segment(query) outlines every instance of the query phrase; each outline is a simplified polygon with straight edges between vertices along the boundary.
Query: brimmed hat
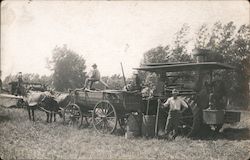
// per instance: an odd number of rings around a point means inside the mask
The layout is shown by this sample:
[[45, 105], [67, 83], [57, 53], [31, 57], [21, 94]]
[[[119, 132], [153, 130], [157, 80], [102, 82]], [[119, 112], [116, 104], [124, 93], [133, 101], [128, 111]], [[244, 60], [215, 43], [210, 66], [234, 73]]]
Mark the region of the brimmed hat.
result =
[[172, 94], [179, 94], [179, 91], [177, 89], [173, 89], [172, 92]]
[[95, 63], [91, 66], [93, 67], [97, 67], [97, 65]]

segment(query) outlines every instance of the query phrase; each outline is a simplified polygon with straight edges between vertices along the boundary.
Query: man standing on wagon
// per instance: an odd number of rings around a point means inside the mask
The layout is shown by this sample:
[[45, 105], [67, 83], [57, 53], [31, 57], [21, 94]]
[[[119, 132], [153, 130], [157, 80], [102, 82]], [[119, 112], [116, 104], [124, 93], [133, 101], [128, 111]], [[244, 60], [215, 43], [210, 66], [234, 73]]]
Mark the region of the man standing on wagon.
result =
[[165, 130], [166, 136], [169, 137], [169, 135], [172, 131], [173, 133], [173, 137], [174, 139], [177, 135], [177, 132], [180, 119], [181, 115], [181, 108], [182, 106], [186, 108], [188, 108], [188, 106], [186, 102], [182, 99], [179, 96], [178, 98], [179, 91], [175, 89], [173, 89], [172, 92], [172, 97], [168, 98], [166, 102], [163, 105], [163, 107], [169, 107], [168, 117], [167, 120]]
[[92, 67], [94, 69], [90, 70], [89, 75], [89, 76], [85, 81], [84, 89], [85, 88], [87, 88], [90, 81], [90, 85], [89, 89], [91, 89], [94, 82], [99, 81], [100, 81], [100, 73], [98, 69], [97, 70], [97, 65], [95, 64], [93, 64]]

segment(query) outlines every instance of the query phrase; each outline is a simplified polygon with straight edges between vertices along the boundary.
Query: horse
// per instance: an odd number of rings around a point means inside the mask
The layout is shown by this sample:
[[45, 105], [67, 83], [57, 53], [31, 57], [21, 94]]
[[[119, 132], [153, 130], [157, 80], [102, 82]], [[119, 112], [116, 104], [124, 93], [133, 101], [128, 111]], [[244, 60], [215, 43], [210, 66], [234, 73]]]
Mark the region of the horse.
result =
[[[25, 99], [25, 104], [27, 107], [29, 118], [31, 120], [35, 121], [34, 110], [38, 108], [46, 112], [47, 118], [47, 122], [52, 122], [52, 116], [54, 116], [54, 121], [56, 121], [56, 114], [54, 113], [58, 113], [62, 118], [62, 114], [58, 111], [60, 110], [59, 106], [57, 102], [51, 94], [51, 93], [47, 91], [43, 92], [35, 91], [29, 91], [27, 94], [26, 101]], [[32, 115], [31, 113], [32, 111]]]

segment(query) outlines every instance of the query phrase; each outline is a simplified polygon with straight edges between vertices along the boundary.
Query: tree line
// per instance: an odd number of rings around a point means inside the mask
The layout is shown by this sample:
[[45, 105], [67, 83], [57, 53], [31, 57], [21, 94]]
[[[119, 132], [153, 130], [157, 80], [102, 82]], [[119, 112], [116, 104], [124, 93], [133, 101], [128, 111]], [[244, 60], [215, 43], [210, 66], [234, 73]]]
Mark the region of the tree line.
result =
[[[232, 100], [234, 104], [243, 107], [247, 107], [249, 102], [249, 89], [250, 67], [250, 25], [246, 25], [244, 24], [238, 27], [232, 22], [230, 22], [223, 24], [220, 22], [215, 22], [212, 27], [207, 26], [209, 25], [204, 24], [200, 27], [191, 40], [188, 36], [190, 32], [190, 26], [184, 24], [178, 32], [176, 32], [174, 41], [172, 45], [168, 44], [162, 46], [157, 46], [144, 53], [144, 56], [140, 64], [148, 63], [165, 62], [182, 62], [186, 61], [193, 62], [195, 58], [191, 56], [190, 50], [199, 49], [207, 49], [210, 51], [208, 57], [208, 61], [214, 61], [221, 62], [232, 65], [236, 68], [234, 72], [222, 71], [221, 74], [226, 85], [227, 89], [227, 94]], [[145, 80], [152, 79], [152, 75], [149, 74], [141, 73]], [[193, 43], [192, 48], [188, 50], [187, 46], [190, 46], [190, 43]]]
[[[143, 53], [143, 57], [141, 60], [140, 65], [147, 63], [174, 62], [193, 62], [194, 59], [191, 53], [193, 49], [207, 49], [211, 50], [208, 60], [222, 62], [236, 66], [236, 72], [229, 72], [225, 71], [221, 73], [226, 83], [228, 94], [237, 105], [247, 106], [249, 99], [249, 86], [250, 64], [250, 25], [242, 25], [237, 27], [233, 22], [229, 22], [223, 25], [221, 22], [216, 22], [210, 27], [205, 24], [201, 25], [195, 34], [190, 38], [190, 27], [188, 24], [184, 24], [175, 34], [174, 40], [171, 44], [159, 45]], [[83, 86], [87, 75], [86, 70], [86, 60], [83, 56], [68, 48], [66, 45], [60, 47], [56, 46], [52, 52], [52, 57], [47, 60], [47, 68], [52, 71], [52, 75], [48, 76], [36, 74], [24, 74], [23, 77], [24, 81], [35, 82], [39, 82], [47, 85], [59, 91], [65, 91], [69, 89], [80, 88]], [[109, 85], [111, 89], [120, 89], [124, 86], [123, 77], [117, 73], [111, 76], [103, 76], [102, 79]], [[140, 76], [146, 81], [152, 81], [152, 75], [140, 72]], [[15, 75], [8, 75], [3, 82], [4, 85], [15, 79]]]

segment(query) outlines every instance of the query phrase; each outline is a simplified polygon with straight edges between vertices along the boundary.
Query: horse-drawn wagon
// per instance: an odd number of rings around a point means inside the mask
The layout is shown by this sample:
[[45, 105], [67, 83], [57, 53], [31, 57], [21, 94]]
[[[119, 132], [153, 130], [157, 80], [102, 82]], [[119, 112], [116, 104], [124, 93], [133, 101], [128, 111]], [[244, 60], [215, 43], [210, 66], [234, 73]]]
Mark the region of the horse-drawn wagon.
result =
[[71, 99], [69, 104], [65, 107], [64, 112], [64, 122], [67, 124], [74, 124], [78, 126], [78, 127], [82, 125], [83, 119], [84, 117], [86, 121], [89, 117], [92, 121], [94, 127], [98, 132], [103, 133], [113, 133], [117, 127], [118, 122], [121, 128], [124, 126], [125, 122], [131, 112], [136, 112], [140, 114], [142, 106], [142, 100], [141, 95], [136, 93], [118, 90], [104, 90], [100, 91], [90, 90], [86, 90], [84, 91], [70, 91]]

